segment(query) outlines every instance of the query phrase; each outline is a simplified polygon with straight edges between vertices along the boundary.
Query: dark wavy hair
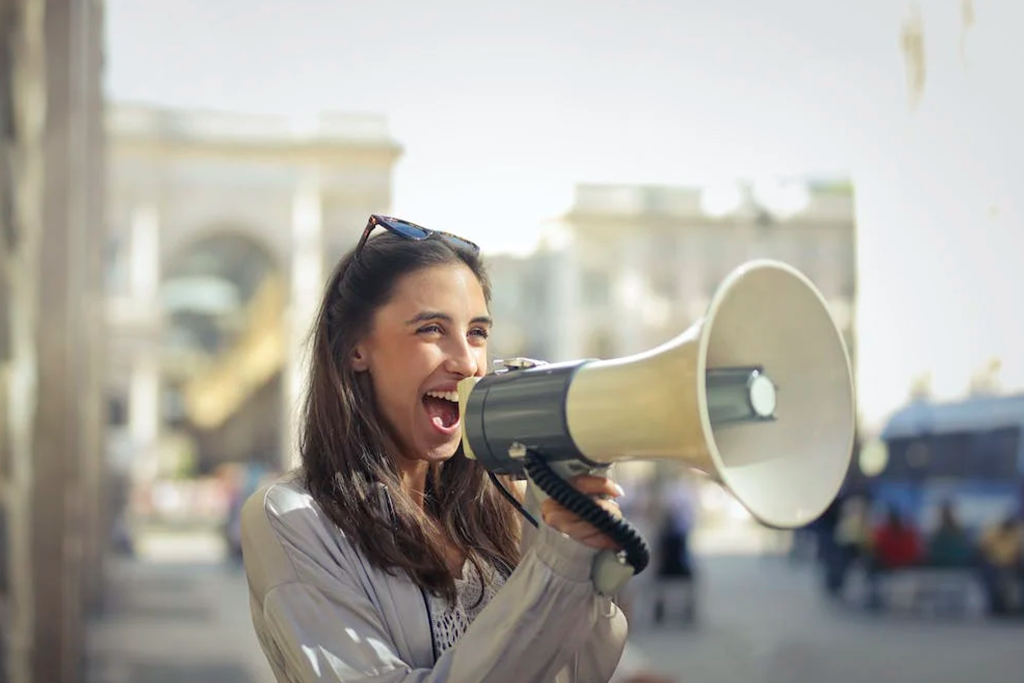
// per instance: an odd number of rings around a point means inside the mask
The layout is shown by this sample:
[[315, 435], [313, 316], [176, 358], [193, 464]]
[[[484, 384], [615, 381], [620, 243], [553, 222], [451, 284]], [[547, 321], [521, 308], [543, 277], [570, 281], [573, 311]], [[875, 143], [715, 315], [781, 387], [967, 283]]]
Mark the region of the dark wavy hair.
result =
[[[356, 373], [349, 361], [357, 344], [369, 333], [375, 312], [389, 301], [401, 277], [426, 268], [462, 263], [471, 270], [481, 284], [486, 300], [490, 302], [490, 284], [481, 257], [470, 249], [436, 236], [418, 242], [383, 232], [370, 238], [355, 259], [354, 249], [341, 258], [328, 281], [312, 331], [309, 382], [304, 404], [300, 438], [301, 457], [306, 486], [324, 512], [374, 565], [392, 574], [404, 570], [419, 587], [455, 601], [455, 582], [446, 562], [445, 540], [460, 548], [478, 573], [486, 562], [507, 574], [518, 563], [521, 526], [518, 514], [489, 480], [485, 468], [464, 456], [461, 446], [451, 459], [430, 466], [421, 510], [401, 488], [399, 472], [367, 373]], [[515, 491], [507, 479], [503, 485]]]

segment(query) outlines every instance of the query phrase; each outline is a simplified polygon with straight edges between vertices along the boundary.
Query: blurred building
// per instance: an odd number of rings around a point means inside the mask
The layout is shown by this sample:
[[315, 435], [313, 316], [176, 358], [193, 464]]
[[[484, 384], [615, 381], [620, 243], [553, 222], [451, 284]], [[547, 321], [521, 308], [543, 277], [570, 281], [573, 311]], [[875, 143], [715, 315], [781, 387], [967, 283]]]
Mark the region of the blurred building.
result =
[[61, 0], [5, 0], [0, 3], [0, 680], [18, 683], [76, 683], [82, 679], [84, 615], [99, 597], [105, 506], [105, 479], [102, 466], [103, 423], [101, 398], [103, 325], [100, 253], [104, 222], [104, 171], [101, 68], [102, 58], [102, 3]]
[[401, 153], [382, 118], [370, 115], [331, 115], [300, 127], [278, 118], [205, 111], [177, 111], [121, 103], [108, 106], [107, 124], [110, 143], [109, 231], [106, 246], [106, 307], [109, 330], [106, 392], [114, 465], [139, 481], [208, 472], [225, 462], [258, 461], [274, 470], [287, 465], [291, 456], [291, 427], [301, 384], [301, 351], [326, 278], [339, 255], [355, 243], [369, 213], [383, 211], [390, 205], [392, 168]]
[[730, 270], [753, 258], [774, 258], [793, 265], [807, 275], [824, 294], [852, 352], [854, 337], [853, 306], [856, 294], [854, 205], [852, 187], [846, 181], [810, 181], [700, 189], [683, 187], [579, 185], [574, 204], [552, 233], [549, 246], [527, 260], [502, 257], [489, 259], [495, 286], [496, 335], [507, 354], [528, 350], [542, 357], [560, 360], [585, 357], [609, 358], [645, 350], [675, 337], [704, 314], [714, 292]]
[[558, 348], [558, 335], [561, 330], [559, 319], [564, 310], [566, 290], [560, 277], [566, 273], [560, 266], [566, 255], [562, 251], [542, 250], [528, 256], [497, 254], [485, 257], [493, 291], [491, 306], [495, 321], [494, 333], [489, 342], [489, 350], [493, 358], [517, 356], [550, 360], [554, 349]]

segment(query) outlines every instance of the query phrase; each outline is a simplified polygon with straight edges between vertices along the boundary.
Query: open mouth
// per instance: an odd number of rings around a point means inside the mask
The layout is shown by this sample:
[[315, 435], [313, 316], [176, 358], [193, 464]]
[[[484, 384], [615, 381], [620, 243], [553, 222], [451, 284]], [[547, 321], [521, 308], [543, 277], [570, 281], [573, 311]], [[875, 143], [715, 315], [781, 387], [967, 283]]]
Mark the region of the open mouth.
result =
[[422, 400], [427, 413], [433, 424], [441, 430], [448, 431], [459, 424], [459, 412], [458, 393], [454, 391], [430, 391], [425, 394]]

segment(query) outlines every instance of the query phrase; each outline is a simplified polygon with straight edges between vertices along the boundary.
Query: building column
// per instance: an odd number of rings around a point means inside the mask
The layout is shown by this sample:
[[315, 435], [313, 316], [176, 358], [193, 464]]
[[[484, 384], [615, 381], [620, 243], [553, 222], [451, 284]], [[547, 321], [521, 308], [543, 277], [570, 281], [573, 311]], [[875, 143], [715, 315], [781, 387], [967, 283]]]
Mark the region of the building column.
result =
[[0, 194], [0, 229], [4, 242], [0, 257], [7, 259], [10, 305], [0, 313], [8, 316], [10, 345], [6, 363], [8, 433], [0, 436], [4, 459], [2, 502], [8, 526], [7, 560], [10, 580], [7, 593], [11, 618], [5, 626], [5, 679], [17, 683], [79, 683], [83, 672], [83, 609], [98, 587], [102, 528], [98, 512], [101, 499], [102, 431], [98, 352], [102, 320], [99, 273], [102, 238], [102, 91], [100, 85], [101, 3], [64, 0], [8, 0], [0, 3], [0, 39], [10, 61], [0, 64], [0, 104], [9, 108], [14, 135], [0, 146], [13, 175], [5, 180], [14, 191]]
[[645, 340], [645, 326], [641, 313], [644, 308], [643, 298], [647, 293], [648, 287], [641, 267], [639, 250], [641, 242], [632, 235], [620, 236], [619, 252], [621, 256], [617, 269], [613, 271], [614, 285], [612, 289], [614, 316], [620, 322], [616, 325], [615, 356], [622, 356], [642, 351]]
[[[0, 105], [13, 125], [0, 130], [0, 149], [6, 158], [0, 166], [0, 180], [5, 186], [0, 202], [0, 241], [7, 279], [7, 299], [0, 314], [7, 317], [8, 352], [0, 361], [4, 366], [6, 425], [0, 436], [0, 451], [3, 457], [3, 511], [6, 523], [4, 607], [7, 617], [3, 636], [4, 680], [20, 683], [31, 683], [35, 578], [32, 563], [32, 510], [33, 418], [37, 401], [37, 364], [34, 333], [36, 318], [35, 292], [39, 274], [39, 246], [43, 229], [46, 68], [45, 6], [42, 0], [7, 1], [0, 3], [0, 56], [3, 60], [0, 76]], [[14, 137], [6, 137], [8, 130], [14, 130]]]
[[151, 482], [157, 477], [159, 467], [160, 407], [160, 367], [152, 358], [143, 357], [136, 360], [131, 369], [128, 400], [128, 430], [134, 454], [131, 465], [132, 479], [137, 482]]
[[139, 205], [133, 210], [130, 221], [129, 274], [129, 291], [134, 306], [144, 307], [148, 311], [159, 305], [160, 261], [160, 219], [158, 208], [152, 202]]
[[[156, 348], [144, 348], [137, 352], [138, 356], [132, 360], [129, 383], [128, 408], [128, 431], [134, 454], [130, 468], [134, 482], [150, 482], [158, 475], [162, 418], [161, 385], [161, 370]], [[160, 219], [157, 207], [151, 202], [145, 202], [135, 207], [131, 212], [128, 255], [128, 295], [133, 320], [160, 321], [162, 308], [159, 298], [160, 270]]]
[[324, 279], [322, 247], [323, 216], [319, 168], [307, 168], [302, 171], [293, 195], [292, 218], [292, 239], [291, 282], [287, 312], [282, 318], [287, 341], [284, 380], [282, 447], [281, 468], [286, 471], [299, 463], [298, 430], [301, 426], [301, 413], [308, 375], [309, 349], [307, 342], [321, 297]]
[[586, 341], [581, 321], [584, 304], [580, 283], [582, 276], [577, 251], [568, 244], [552, 250], [550, 257], [552, 260], [553, 286], [550, 293], [550, 302], [545, 309], [546, 323], [556, 331], [551, 337], [551, 358], [543, 360], [563, 361], [581, 358], [585, 355]]

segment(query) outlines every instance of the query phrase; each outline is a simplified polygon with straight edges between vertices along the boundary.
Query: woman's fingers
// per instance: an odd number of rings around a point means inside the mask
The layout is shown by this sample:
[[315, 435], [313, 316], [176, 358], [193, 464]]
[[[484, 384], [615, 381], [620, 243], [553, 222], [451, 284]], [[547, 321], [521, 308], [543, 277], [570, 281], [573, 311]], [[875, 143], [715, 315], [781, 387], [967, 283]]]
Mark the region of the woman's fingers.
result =
[[[561, 520], [576, 520], [581, 519], [576, 515], [552, 499], [546, 499], [541, 506], [541, 511], [546, 522], [550, 523], [549, 517], [553, 517]], [[622, 515], [621, 510], [615, 501], [606, 499], [593, 499], [594, 503], [617, 518], [621, 518]]]
[[622, 496], [623, 492], [620, 486], [612, 480], [608, 478], [594, 475], [578, 475], [569, 480], [569, 483], [582, 493], [589, 495], [603, 495], [615, 498]]
[[[595, 548], [620, 549], [619, 545], [593, 525], [567, 509], [549, 497], [541, 504], [541, 512], [545, 523], [580, 542]], [[580, 492], [592, 497], [597, 505], [617, 518], [621, 518], [621, 511], [612, 498], [622, 495], [622, 490], [616, 483], [607, 478], [591, 475], [580, 475], [568, 481]]]

